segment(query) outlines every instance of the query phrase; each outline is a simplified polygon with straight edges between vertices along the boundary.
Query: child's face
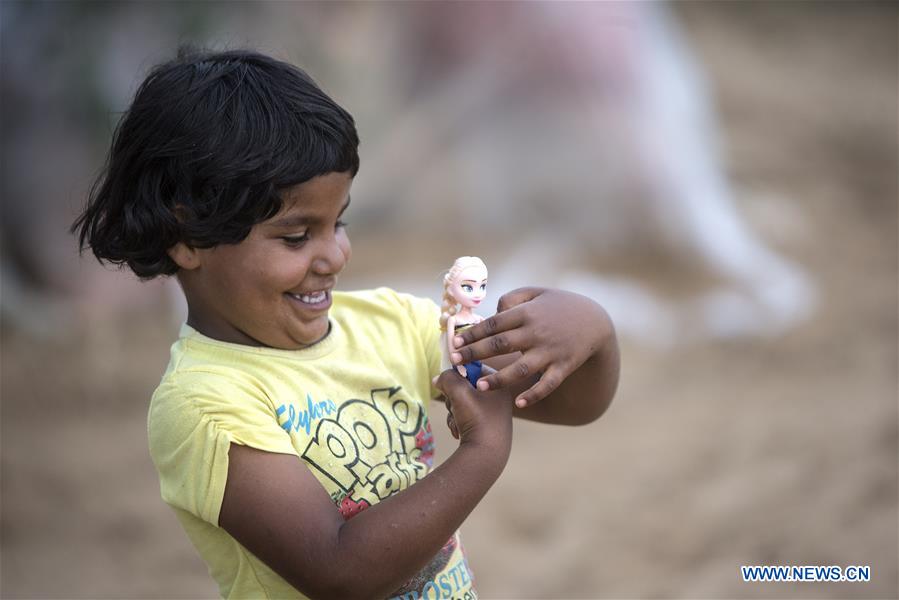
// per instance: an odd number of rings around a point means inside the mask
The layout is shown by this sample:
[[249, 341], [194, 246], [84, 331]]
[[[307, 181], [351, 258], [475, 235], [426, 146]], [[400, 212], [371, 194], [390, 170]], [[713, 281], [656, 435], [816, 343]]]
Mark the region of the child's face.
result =
[[206, 336], [228, 342], [286, 349], [298, 349], [321, 340], [329, 331], [328, 314], [337, 277], [349, 260], [351, 253], [350, 243], [340, 218], [348, 204], [352, 177], [346, 173], [329, 173], [300, 184], [285, 192], [282, 210], [272, 218], [253, 227], [248, 237], [238, 244], [190, 250], [197, 261], [193, 268], [182, 268], [179, 274], [189, 305], [188, 323]]

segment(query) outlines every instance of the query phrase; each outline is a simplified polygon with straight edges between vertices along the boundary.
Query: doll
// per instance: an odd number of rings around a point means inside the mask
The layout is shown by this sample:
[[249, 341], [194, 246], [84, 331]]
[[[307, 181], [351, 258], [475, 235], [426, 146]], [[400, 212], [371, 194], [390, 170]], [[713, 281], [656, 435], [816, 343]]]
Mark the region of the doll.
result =
[[[486, 288], [488, 273], [484, 262], [478, 257], [463, 256], [457, 259], [444, 277], [444, 290], [442, 300], [442, 311], [440, 319], [440, 327], [443, 332], [444, 368], [449, 368], [451, 364], [450, 356], [454, 351], [453, 339], [458, 332], [482, 321], [484, 318], [472, 312], [483, 300], [486, 295]], [[482, 366], [480, 361], [474, 361], [455, 367], [474, 387], [481, 376]]]

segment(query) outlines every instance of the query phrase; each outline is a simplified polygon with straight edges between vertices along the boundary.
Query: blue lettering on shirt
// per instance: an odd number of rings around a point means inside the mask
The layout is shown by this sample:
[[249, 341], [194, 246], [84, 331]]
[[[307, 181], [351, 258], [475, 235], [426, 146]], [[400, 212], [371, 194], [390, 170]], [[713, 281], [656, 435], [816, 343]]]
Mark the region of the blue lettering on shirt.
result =
[[438, 578], [438, 582], [442, 590], [444, 595], [443, 597], [450, 598], [454, 590], [453, 586], [449, 583], [447, 574], [443, 572]]
[[313, 422], [332, 413], [337, 411], [337, 407], [333, 401], [329, 399], [319, 402], [314, 402], [310, 393], [307, 393], [306, 400], [306, 409], [298, 411], [292, 403], [288, 405], [282, 404], [276, 409], [277, 416], [281, 417], [286, 411], [287, 419], [279, 425], [288, 432], [304, 429], [307, 435], [310, 433]]
[[459, 571], [461, 575], [462, 579], [462, 585], [465, 586], [469, 585], [471, 582], [471, 573], [470, 568], [467, 561], [467, 556], [463, 560], [463, 564]]
[[459, 589], [463, 586], [469, 583], [468, 571], [467, 564], [463, 561], [459, 561], [449, 572], [453, 577], [456, 589]]
[[422, 589], [422, 593], [421, 595], [422, 599], [433, 600], [438, 600], [442, 597], [439, 589], [433, 580], [428, 581]]
[[[436, 578], [426, 582], [421, 589], [420, 593], [414, 590], [399, 596], [395, 596], [390, 600], [423, 600], [456, 598], [455, 593], [463, 590], [471, 581], [470, 571], [464, 557]], [[463, 584], [460, 585], [460, 578]], [[470, 592], [466, 592], [467, 597]]]

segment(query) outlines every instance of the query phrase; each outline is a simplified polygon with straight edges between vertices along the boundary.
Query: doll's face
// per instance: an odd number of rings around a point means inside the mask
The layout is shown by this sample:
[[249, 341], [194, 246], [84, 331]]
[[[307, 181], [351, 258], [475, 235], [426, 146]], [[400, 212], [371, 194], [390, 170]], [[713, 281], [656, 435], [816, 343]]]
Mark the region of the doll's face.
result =
[[451, 286], [450, 291], [454, 298], [464, 307], [470, 309], [476, 308], [483, 300], [486, 295], [487, 273], [486, 269], [476, 266], [464, 268]]

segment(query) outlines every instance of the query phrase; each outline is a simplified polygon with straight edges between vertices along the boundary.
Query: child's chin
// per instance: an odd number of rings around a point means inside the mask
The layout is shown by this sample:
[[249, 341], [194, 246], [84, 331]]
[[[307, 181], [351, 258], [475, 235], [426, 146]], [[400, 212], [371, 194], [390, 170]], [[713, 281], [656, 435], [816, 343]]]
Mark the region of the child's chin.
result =
[[317, 343], [324, 339], [330, 333], [330, 324], [326, 313], [321, 318], [317, 320], [314, 326], [309, 328], [304, 334], [301, 342], [304, 347], [308, 347]]

